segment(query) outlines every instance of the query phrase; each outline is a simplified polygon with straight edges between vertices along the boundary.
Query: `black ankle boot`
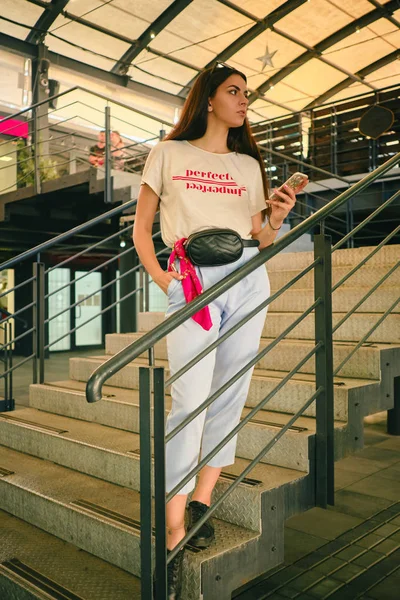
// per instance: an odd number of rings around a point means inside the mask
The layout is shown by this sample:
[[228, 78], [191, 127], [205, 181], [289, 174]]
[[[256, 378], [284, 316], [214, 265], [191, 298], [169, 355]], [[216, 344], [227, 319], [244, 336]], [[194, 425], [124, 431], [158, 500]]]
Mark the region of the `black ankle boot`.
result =
[[[214, 528], [211, 517], [209, 518], [192, 537], [189, 542], [192, 545], [198, 548], [206, 548], [211, 544], [214, 539]], [[188, 530], [190, 530], [199, 520], [205, 513], [209, 507], [201, 502], [195, 501], [191, 501], [188, 506], [189, 515]]]
[[[182, 568], [184, 553], [185, 548], [183, 547], [177, 554], [173, 560], [167, 565], [167, 596], [168, 600], [179, 600], [181, 596], [182, 580]], [[158, 600], [156, 590], [156, 584], [153, 577], [153, 596], [154, 600]], [[167, 557], [171, 551], [167, 549]]]

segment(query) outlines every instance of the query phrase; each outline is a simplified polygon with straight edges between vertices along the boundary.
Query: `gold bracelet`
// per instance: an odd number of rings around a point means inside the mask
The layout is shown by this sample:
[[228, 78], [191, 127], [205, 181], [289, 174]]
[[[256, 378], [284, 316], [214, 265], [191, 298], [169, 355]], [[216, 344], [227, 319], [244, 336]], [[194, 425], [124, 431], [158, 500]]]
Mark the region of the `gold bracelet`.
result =
[[269, 219], [268, 222], [268, 223], [270, 227], [273, 231], [279, 231], [281, 229], [282, 225], [280, 227], [276, 228], [273, 227]]

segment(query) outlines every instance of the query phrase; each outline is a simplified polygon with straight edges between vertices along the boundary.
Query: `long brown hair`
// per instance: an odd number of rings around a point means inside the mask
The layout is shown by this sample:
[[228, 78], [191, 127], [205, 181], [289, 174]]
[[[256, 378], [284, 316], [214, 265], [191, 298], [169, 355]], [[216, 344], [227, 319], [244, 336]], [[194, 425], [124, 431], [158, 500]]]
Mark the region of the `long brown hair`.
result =
[[[208, 99], [214, 97], [219, 86], [229, 77], [234, 74], [239, 75], [247, 84], [247, 77], [240, 71], [227, 66], [222, 66], [218, 68], [212, 67], [203, 71], [197, 78], [186, 100], [179, 120], [170, 133], [163, 140], [194, 140], [203, 137], [207, 131]], [[247, 116], [242, 126], [228, 129], [227, 145], [230, 151], [249, 155], [259, 161], [265, 199], [269, 199], [269, 186], [262, 157], [252, 134]], [[270, 207], [266, 207], [263, 216], [270, 214]]]

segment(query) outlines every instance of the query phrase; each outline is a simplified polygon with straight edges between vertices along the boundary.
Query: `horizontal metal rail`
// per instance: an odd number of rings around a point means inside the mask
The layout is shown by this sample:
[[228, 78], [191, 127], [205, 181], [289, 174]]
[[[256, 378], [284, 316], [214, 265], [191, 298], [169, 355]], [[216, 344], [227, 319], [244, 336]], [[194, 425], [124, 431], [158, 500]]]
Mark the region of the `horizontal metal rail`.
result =
[[[45, 270], [45, 275], [56, 269], [61, 267], [75, 259], [80, 257], [96, 248], [100, 247], [107, 243], [111, 240], [121, 235], [126, 232], [133, 227], [133, 223], [125, 228], [111, 235], [104, 239], [101, 239], [100, 241], [93, 244], [80, 252], [75, 254], [67, 259]], [[108, 263], [102, 263], [101, 267], [104, 266]], [[123, 254], [123, 253], [116, 255], [119, 256]]]
[[[321, 259], [317, 259], [312, 263], [271, 296], [254, 309], [234, 326], [226, 332], [217, 340], [211, 344], [185, 365], [165, 382], [165, 387], [169, 386], [180, 377], [188, 371], [198, 362], [206, 356], [237, 331], [249, 320], [257, 314], [264, 308], [277, 299], [282, 294], [286, 291], [295, 283], [303, 277], [317, 265]], [[314, 303], [312, 306], [311, 311], [318, 304]], [[288, 328], [285, 330], [286, 334], [292, 329], [287, 330]]]
[[4, 377], [18, 368], [36, 356], [35, 353], [33, 353], [22, 361], [15, 365], [11, 368], [4, 372], [0, 374], [0, 379]]
[[33, 306], [37, 303], [33, 302], [26, 305], [20, 309], [11, 314], [5, 318], [1, 320], [2, 324], [4, 324], [11, 319], [15, 318], [15, 317], [23, 312], [28, 309], [33, 307]]
[[32, 282], [35, 278], [34, 276], [23, 281], [22, 283], [18, 284], [12, 288], [1, 294], [0, 293], [0, 298], [1, 298], [8, 295], [10, 293], [22, 287], [27, 284]]
[[35, 331], [35, 327], [32, 328], [19, 335], [0, 347], [0, 351], [4, 350], [4, 349], [18, 341], [27, 335]]
[[[45, 325], [46, 324], [68, 311], [78, 306], [84, 302], [88, 299], [101, 292], [126, 276], [139, 269], [141, 265], [137, 265], [127, 271], [113, 279], [109, 281], [105, 284], [96, 290], [85, 296], [81, 299], [70, 305], [58, 313], [44, 320]], [[66, 285], [70, 285], [73, 283], [69, 282], [71, 283]]]
[[131, 200], [102, 214], [59, 235], [29, 250], [24, 252], [10, 260], [6, 261], [0, 265], [0, 270], [7, 269], [16, 264], [26, 259], [36, 255], [69, 238], [88, 229], [94, 225], [121, 213], [137, 204], [137, 200]]
[[[47, 323], [69, 310], [75, 307], [84, 302], [89, 298], [102, 291], [111, 285], [122, 279], [126, 276], [139, 270], [143, 265], [140, 263], [102, 286], [95, 291], [89, 294], [80, 300], [70, 305], [55, 315], [52, 316], [45, 320], [45, 323]], [[91, 272], [95, 271], [99, 268], [97, 267], [86, 273], [85, 275], [64, 285], [63, 287], [56, 290], [57, 292], [64, 288], [72, 285], [89, 274]], [[121, 256], [127, 252], [131, 252], [135, 249], [132, 247], [126, 251], [114, 257], [106, 262], [110, 262], [117, 259]], [[165, 251], [162, 250], [155, 254], [157, 256], [161, 255]], [[103, 268], [104, 264], [101, 265]]]
[[334, 377], [338, 373], [353, 355], [370, 336], [377, 328], [383, 321], [393, 310], [400, 301], [400, 296], [385, 312], [370, 330], [363, 337], [352, 350], [349, 354], [340, 364], [334, 371]]
[[400, 194], [400, 190], [399, 190], [372, 213], [351, 231], [347, 234], [338, 242], [332, 247], [332, 253], [342, 246], [350, 238], [356, 233], [360, 230], [377, 215], [394, 201]]
[[125, 300], [134, 295], [138, 292], [144, 288], [137, 288], [106, 307], [97, 314], [93, 316], [89, 319], [77, 326], [72, 329], [56, 340], [44, 346], [44, 350], [46, 350], [80, 328], [87, 324], [93, 320], [102, 316], [106, 312], [124, 300]]
[[[165, 388], [169, 387], [173, 383], [192, 368], [196, 364], [211, 352], [242, 327], [246, 322], [250, 320], [284, 291], [279, 290], [273, 297], [270, 297], [253, 310], [245, 317], [209, 346], [206, 348], [172, 376], [165, 382]], [[260, 358], [264, 356], [280, 341], [291, 331], [307, 316], [311, 313], [320, 302], [320, 299], [318, 299], [292, 323], [263, 350], [263, 354]], [[287, 289], [288, 284], [284, 287]]]
[[[13, 119], [49, 102], [59, 98], [67, 94], [78, 90], [89, 94], [107, 101], [118, 106], [125, 108], [141, 116], [147, 117], [164, 125], [172, 127], [175, 125], [152, 115], [149, 115], [144, 112], [134, 108], [131, 106], [109, 97], [80, 86], [74, 86], [72, 88], [36, 103], [2, 119], [0, 119], [0, 123], [4, 122], [10, 119]], [[62, 110], [61, 106], [55, 110]]]
[[352, 269], [338, 282], [332, 287], [332, 293], [335, 291], [346, 281], [362, 266], [380, 250], [391, 238], [395, 236], [400, 229], [400, 225], [394, 229], [391, 233], [386, 236], [379, 245], [375, 247], [373, 251], [372, 251], [363, 259]]
[[381, 285], [400, 265], [400, 261], [392, 267], [362, 298], [332, 329], [332, 334], [336, 332], [357, 309], [377, 290]]
[[244, 265], [207, 290], [187, 305], [172, 315], [161, 324], [151, 331], [146, 333], [141, 339], [134, 342], [109, 359], [105, 364], [100, 366], [91, 376], [87, 382], [86, 395], [88, 402], [93, 402], [101, 400], [101, 389], [104, 382], [115, 373], [142, 353], [150, 348], [167, 334], [230, 288], [243, 278], [262, 265], [315, 225], [331, 214], [340, 206], [344, 204], [356, 194], [368, 186], [400, 161], [400, 153], [398, 153], [374, 171], [342, 193], [334, 200], [317, 211], [271, 245], [261, 251]]
[[[324, 344], [320, 341], [312, 350], [308, 352], [306, 356], [285, 376], [277, 386], [254, 407], [226, 437], [205, 457], [170, 491], [166, 496], [166, 501], [168, 502], [203, 468], [225, 445], [229, 441], [250, 421], [252, 417], [258, 413], [268, 402], [298, 371]], [[165, 438], [167, 443], [171, 437], [175, 432], [175, 430]]]

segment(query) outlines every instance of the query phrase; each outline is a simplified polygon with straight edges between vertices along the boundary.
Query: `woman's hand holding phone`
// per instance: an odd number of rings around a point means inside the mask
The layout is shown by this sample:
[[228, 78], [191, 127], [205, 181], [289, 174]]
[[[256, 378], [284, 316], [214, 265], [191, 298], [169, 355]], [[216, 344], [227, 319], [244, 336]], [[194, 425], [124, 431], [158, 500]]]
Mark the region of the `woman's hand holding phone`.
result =
[[308, 182], [308, 177], [301, 173], [295, 173], [279, 188], [274, 188], [267, 203], [271, 208], [271, 214], [269, 220], [273, 229], [279, 229], [285, 219], [296, 203], [296, 194], [306, 186]]

